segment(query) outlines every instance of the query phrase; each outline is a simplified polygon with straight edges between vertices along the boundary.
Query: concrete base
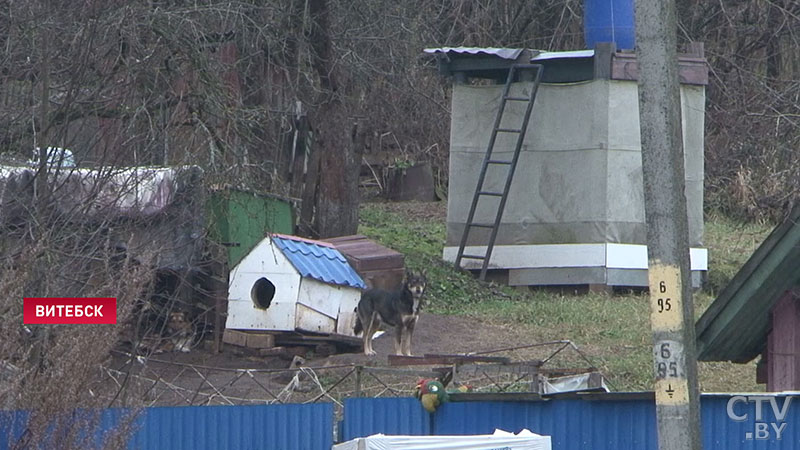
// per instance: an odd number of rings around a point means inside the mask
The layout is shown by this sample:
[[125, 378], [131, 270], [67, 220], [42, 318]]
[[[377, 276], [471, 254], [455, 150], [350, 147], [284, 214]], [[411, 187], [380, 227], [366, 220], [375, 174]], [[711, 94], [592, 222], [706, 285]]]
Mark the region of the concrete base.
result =
[[[646, 246], [633, 244], [602, 243], [596, 244], [501, 245], [495, 246], [490, 262], [490, 273], [507, 273], [509, 286], [559, 286], [600, 285], [624, 287], [648, 287], [648, 259]], [[692, 287], [697, 288], [702, 287], [707, 269], [707, 249], [699, 248], [690, 248]], [[446, 261], [454, 262], [458, 247], [445, 247], [442, 258]], [[471, 260], [462, 260], [462, 268], [479, 271], [481, 261]], [[485, 254], [486, 246], [468, 246], [464, 253], [480, 255]]]
[[[591, 268], [554, 268], [532, 269], [508, 269], [509, 286], [550, 286], [579, 285], [600, 286], [623, 287], [648, 287], [648, 275], [647, 270], [639, 269], [611, 269], [599, 267]], [[704, 271], [691, 271], [692, 288], [702, 288]]]

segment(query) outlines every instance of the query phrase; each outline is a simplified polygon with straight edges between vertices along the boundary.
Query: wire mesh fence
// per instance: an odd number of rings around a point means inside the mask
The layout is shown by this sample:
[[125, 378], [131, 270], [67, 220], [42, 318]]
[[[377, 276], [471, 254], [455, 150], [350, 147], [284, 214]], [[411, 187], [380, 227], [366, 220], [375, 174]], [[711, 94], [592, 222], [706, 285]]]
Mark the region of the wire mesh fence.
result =
[[[108, 402], [108, 406], [129, 406], [134, 404], [144, 406], [235, 405], [332, 402], [337, 413], [341, 413], [343, 399], [353, 397], [409, 397], [414, 395], [419, 381], [425, 379], [438, 379], [451, 389], [461, 388], [474, 393], [542, 393], [542, 380], [557, 376], [597, 371], [587, 356], [571, 341], [561, 340], [509, 348], [477, 354], [416, 359], [415, 365], [399, 365], [336, 364], [320, 365], [318, 360], [307, 366], [302, 358], [296, 356], [287, 368], [227, 367], [175, 361], [162, 357], [145, 357], [117, 351], [115, 362], [101, 367], [101, 376], [93, 388], [93, 394]], [[515, 350], [538, 350], [541, 358], [518, 361], [498, 357], [496, 363], [470, 362], [492, 353], [512, 354]], [[570, 364], [570, 368], [559, 368], [554, 363], [568, 351], [573, 354], [561, 361]], [[241, 366], [254, 361], [242, 359]], [[368, 360], [373, 364], [380, 361]]]

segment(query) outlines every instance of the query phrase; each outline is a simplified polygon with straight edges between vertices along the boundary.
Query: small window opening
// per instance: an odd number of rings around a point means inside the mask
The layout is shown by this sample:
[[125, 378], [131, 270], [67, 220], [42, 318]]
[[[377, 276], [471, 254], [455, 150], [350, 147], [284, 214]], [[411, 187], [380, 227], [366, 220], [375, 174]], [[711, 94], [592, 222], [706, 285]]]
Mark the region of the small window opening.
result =
[[266, 310], [270, 305], [274, 297], [276, 288], [274, 284], [266, 278], [262, 277], [255, 282], [251, 290], [251, 297], [254, 304], [257, 308]]

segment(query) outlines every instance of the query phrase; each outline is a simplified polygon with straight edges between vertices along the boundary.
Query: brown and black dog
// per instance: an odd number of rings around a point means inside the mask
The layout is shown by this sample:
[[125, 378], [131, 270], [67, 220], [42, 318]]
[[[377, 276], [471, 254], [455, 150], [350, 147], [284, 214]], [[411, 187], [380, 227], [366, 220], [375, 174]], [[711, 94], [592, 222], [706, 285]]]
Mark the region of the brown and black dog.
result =
[[363, 293], [357, 308], [357, 317], [354, 329], [355, 334], [363, 333], [363, 346], [365, 355], [374, 355], [375, 352], [372, 347], [372, 338], [374, 334], [383, 325], [395, 327], [395, 354], [411, 356], [411, 345], [412, 337], [422, 304], [422, 299], [427, 286], [427, 279], [424, 272], [418, 273], [407, 270], [401, 288], [396, 291], [387, 291], [379, 289], [370, 289]]

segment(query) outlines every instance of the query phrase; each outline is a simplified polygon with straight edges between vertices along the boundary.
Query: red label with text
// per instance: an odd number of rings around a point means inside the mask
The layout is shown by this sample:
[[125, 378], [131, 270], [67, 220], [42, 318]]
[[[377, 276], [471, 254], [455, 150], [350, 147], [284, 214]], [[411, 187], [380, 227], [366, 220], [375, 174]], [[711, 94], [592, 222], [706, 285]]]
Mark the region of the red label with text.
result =
[[49, 297], [47, 298], [23, 298], [23, 320], [25, 324], [117, 324], [116, 298], [61, 298]]

